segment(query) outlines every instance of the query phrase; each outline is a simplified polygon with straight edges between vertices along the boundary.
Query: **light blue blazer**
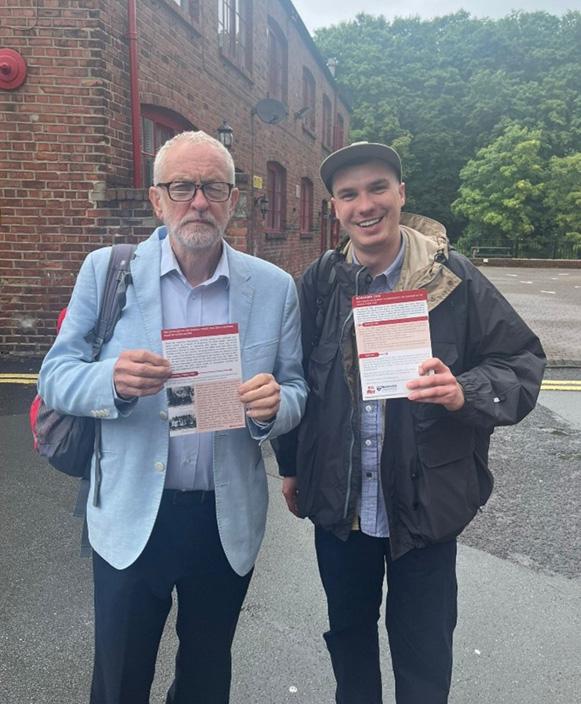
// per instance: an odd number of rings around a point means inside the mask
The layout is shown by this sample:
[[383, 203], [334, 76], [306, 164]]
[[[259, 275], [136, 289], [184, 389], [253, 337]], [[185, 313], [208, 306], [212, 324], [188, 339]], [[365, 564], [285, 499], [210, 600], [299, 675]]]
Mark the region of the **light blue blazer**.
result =
[[[160, 288], [161, 239], [167, 235], [164, 226], [138, 246], [131, 267], [133, 283], [128, 289], [126, 306], [109, 343], [104, 345], [99, 361], [90, 364], [91, 347], [83, 337], [95, 324], [104, 287], [110, 247], [91, 252], [81, 267], [62, 329], [43, 363], [39, 377], [39, 393], [51, 407], [69, 414], [102, 418], [102, 480], [97, 507], [92, 504], [94, 477], [87, 507], [89, 538], [93, 549], [115, 568], [122, 569], [134, 563], [148, 542], [157, 514], [164, 486], [169, 444], [168, 408], [165, 391], [118, 409], [114, 401], [113, 368], [122, 349], [147, 349], [161, 355], [162, 314]], [[214, 474], [218, 528], [224, 550], [233, 569], [242, 576], [253, 567], [264, 533], [268, 500], [267, 483], [260, 445], [266, 440], [289, 431], [300, 422], [308, 391], [303, 377], [299, 311], [295, 284], [289, 275], [272, 264], [236, 251], [225, 243], [230, 273], [229, 322], [238, 322], [244, 381], [261, 372], [272, 373], [281, 387], [281, 406], [273, 424], [264, 430], [248, 419], [245, 428], [214, 433]]]

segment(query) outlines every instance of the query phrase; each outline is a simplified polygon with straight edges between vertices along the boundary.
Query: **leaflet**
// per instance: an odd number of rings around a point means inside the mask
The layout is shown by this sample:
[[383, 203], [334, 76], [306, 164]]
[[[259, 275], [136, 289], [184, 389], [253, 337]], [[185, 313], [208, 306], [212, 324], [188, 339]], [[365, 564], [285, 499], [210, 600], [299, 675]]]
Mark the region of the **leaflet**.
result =
[[407, 382], [418, 377], [418, 366], [432, 355], [426, 290], [411, 290], [407, 291], [355, 296], [352, 300], [362, 392], [364, 400], [406, 397], [410, 393], [406, 386]]
[[170, 362], [172, 374], [165, 384], [169, 410], [170, 436], [174, 436], [244, 427], [245, 423], [244, 407], [240, 401], [237, 390], [242, 382], [242, 373], [238, 327], [237, 323], [161, 330], [163, 354]]

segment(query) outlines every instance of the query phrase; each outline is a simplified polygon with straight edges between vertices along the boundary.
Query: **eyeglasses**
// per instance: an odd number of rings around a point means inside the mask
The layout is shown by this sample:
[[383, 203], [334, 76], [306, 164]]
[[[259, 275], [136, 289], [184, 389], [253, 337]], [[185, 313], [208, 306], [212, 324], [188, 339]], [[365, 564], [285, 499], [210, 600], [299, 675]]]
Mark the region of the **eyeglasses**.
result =
[[166, 188], [170, 199], [177, 202], [186, 202], [194, 199], [198, 190], [201, 190], [204, 196], [208, 201], [215, 202], [224, 202], [228, 200], [233, 189], [234, 185], [226, 182], [210, 182], [199, 185], [188, 181], [172, 181], [174, 182], [160, 183], [156, 184], [156, 187], [162, 187]]

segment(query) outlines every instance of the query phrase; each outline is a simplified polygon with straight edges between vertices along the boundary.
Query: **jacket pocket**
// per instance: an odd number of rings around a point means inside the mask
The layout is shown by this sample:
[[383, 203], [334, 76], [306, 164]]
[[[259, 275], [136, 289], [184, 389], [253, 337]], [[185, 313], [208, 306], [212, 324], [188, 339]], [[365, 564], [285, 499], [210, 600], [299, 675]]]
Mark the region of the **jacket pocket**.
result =
[[332, 368], [336, 362], [339, 346], [338, 342], [331, 340], [323, 340], [313, 351], [309, 360], [309, 379], [310, 393], [316, 395], [321, 399], [325, 399], [325, 393]]
[[418, 443], [417, 509], [422, 513], [422, 523], [429, 542], [438, 542], [458, 535], [473, 518], [481, 505], [481, 491], [474, 452], [474, 431], [466, 426], [464, 432], [448, 428], [426, 441]]
[[243, 373], [244, 378], [248, 379], [259, 373], [272, 373], [275, 363], [279, 347], [279, 339], [266, 341], [264, 344], [259, 344], [244, 348], [241, 352]]

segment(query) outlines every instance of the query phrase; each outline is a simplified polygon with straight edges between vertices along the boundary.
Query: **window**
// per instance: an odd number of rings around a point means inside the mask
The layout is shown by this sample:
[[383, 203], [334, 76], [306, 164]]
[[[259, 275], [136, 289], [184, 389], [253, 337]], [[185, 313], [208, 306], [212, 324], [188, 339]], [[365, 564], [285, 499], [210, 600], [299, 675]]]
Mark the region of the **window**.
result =
[[280, 100], [281, 102], [286, 103], [287, 87], [287, 43], [285, 38], [277, 24], [270, 19], [267, 30], [268, 36], [268, 68], [267, 85], [268, 97]]
[[173, 0], [175, 4], [181, 8], [183, 12], [190, 16], [197, 21], [199, 21], [199, 4], [200, 0]]
[[251, 70], [251, 23], [250, 18], [251, 0], [219, 0], [219, 23], [218, 27], [220, 47], [224, 55], [241, 67], [249, 71]]
[[304, 177], [301, 181], [300, 220], [300, 231], [303, 233], [311, 233], [313, 225], [313, 183], [308, 179]]
[[267, 214], [266, 229], [272, 231], [282, 233], [285, 224], [286, 198], [286, 172], [284, 168], [276, 162], [267, 162], [267, 195], [269, 202], [269, 210]]
[[342, 115], [338, 113], [336, 117], [336, 127], [335, 142], [334, 149], [338, 149], [344, 146], [344, 123]]
[[141, 106], [141, 141], [142, 163], [142, 181], [143, 187], [149, 187], [153, 182], [153, 165], [155, 156], [163, 144], [178, 133], [193, 127], [189, 122], [171, 111], [151, 106]]
[[323, 95], [322, 116], [322, 144], [330, 148], [333, 144], [332, 135], [332, 111], [331, 102], [327, 95]]
[[315, 128], [315, 113], [316, 109], [315, 96], [315, 81], [310, 71], [305, 66], [303, 69], [303, 100], [302, 107], [310, 107], [310, 110], [304, 119], [304, 125], [314, 132]]

